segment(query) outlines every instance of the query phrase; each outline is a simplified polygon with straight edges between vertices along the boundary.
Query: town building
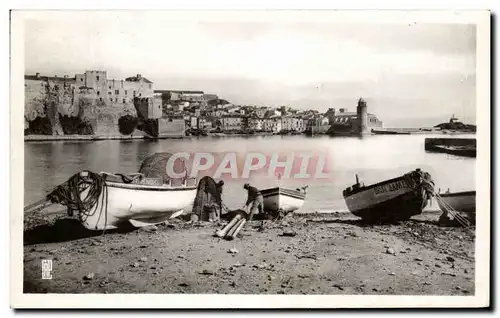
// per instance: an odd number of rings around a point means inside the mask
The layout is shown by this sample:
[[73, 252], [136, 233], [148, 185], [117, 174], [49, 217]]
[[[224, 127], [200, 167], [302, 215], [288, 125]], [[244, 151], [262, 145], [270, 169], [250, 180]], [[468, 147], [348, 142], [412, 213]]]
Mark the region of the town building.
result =
[[194, 116], [192, 117], [190, 117], [190, 127], [193, 128], [198, 128], [198, 118]]
[[282, 129], [282, 123], [280, 118], [278, 117], [274, 117], [270, 118], [265, 118], [263, 121], [263, 125], [264, 131], [269, 132], [277, 133], [281, 131]]
[[89, 70], [84, 73], [75, 75], [76, 86], [82, 88], [92, 88], [98, 99], [106, 103], [125, 103], [134, 99], [134, 97], [148, 98], [153, 97], [154, 91], [153, 82], [139, 74], [135, 76], [126, 78], [125, 80], [108, 79], [106, 71]]
[[224, 130], [241, 130], [243, 127], [243, 118], [240, 116], [234, 116], [228, 115], [221, 118], [221, 128]]
[[367, 112], [367, 102], [360, 98], [357, 105], [356, 112], [348, 112], [345, 108], [339, 109], [339, 112], [335, 114], [334, 120], [330, 131], [332, 135], [333, 134], [355, 134], [360, 135], [369, 134], [373, 128], [383, 128], [383, 122], [378, 119], [375, 115]]
[[256, 117], [252, 117], [248, 119], [248, 125], [249, 129], [256, 131], [260, 131], [264, 130], [264, 119]]
[[158, 93], [163, 95], [164, 102], [165, 101], [196, 101], [200, 102], [200, 101], [204, 100], [204, 95], [205, 95], [203, 91], [180, 90], [155, 90], [154, 93]]
[[260, 118], [264, 118], [265, 115], [268, 110], [266, 107], [263, 107], [255, 109], [255, 112], [254, 112], [256, 116]]
[[293, 127], [294, 119], [293, 117], [285, 116], [281, 118], [281, 129], [285, 131], [293, 131], [294, 129]]
[[214, 94], [204, 94], [203, 99], [208, 102], [208, 101], [212, 100], [216, 100], [218, 99], [218, 95]]
[[279, 110], [275, 109], [269, 109], [271, 110], [267, 110], [264, 116], [265, 117], [269, 118], [279, 116], [277, 117], [282, 116], [282, 114]]
[[329, 120], [329, 124], [333, 124], [335, 117], [335, 112], [336, 114], [335, 108], [329, 108], [325, 114], [325, 115], [328, 119]]
[[[351, 124], [357, 127], [359, 127], [358, 118], [358, 113], [356, 112], [347, 112], [343, 111], [345, 112], [340, 112], [335, 115], [334, 120], [332, 124]], [[368, 112], [367, 117], [368, 128], [382, 128], [383, 126], [383, 122], [378, 119], [376, 115], [369, 113]]]
[[151, 98], [143, 97], [145, 98], [135, 97], [134, 104], [137, 111], [138, 116], [144, 119], [156, 119], [161, 118], [163, 114], [161, 97], [155, 97]]

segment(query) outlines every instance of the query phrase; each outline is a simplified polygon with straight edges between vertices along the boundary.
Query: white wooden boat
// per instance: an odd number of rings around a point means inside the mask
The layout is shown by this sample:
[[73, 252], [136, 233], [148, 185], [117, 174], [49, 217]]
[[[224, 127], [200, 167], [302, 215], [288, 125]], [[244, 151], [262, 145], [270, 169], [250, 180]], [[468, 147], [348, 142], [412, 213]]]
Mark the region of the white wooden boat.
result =
[[260, 191], [263, 197], [264, 201], [264, 210], [269, 211], [274, 213], [280, 210], [286, 213], [292, 212], [301, 208], [304, 203], [306, 196], [306, 186], [301, 189], [292, 189], [281, 187], [275, 187], [266, 189]]
[[[163, 184], [160, 179], [148, 178], [130, 183], [120, 182], [115, 174], [101, 173], [101, 175], [106, 176], [107, 180], [97, 201], [89, 211], [80, 215], [81, 222], [88, 230], [96, 230], [113, 229], [122, 226], [128, 222], [134, 226], [139, 227], [161, 223], [171, 218], [181, 215], [184, 209], [193, 203], [197, 192], [196, 179], [187, 179], [177, 185], [167, 184]], [[84, 199], [88, 195], [89, 187], [80, 193], [80, 198]], [[115, 177], [113, 181], [109, 177]]]
[[430, 177], [430, 175], [418, 169], [417, 170], [396, 178], [391, 179], [375, 184], [367, 186], [360, 184], [356, 175], [356, 184], [343, 190], [343, 195], [347, 206], [350, 212], [359, 217], [369, 222], [380, 221], [396, 221], [407, 220], [412, 216], [420, 214], [430, 198], [431, 194], [431, 188], [424, 186], [426, 184], [432, 187]]
[[[459, 212], [466, 213], [470, 219], [475, 219], [476, 203], [476, 191], [465, 191], [463, 192], [448, 193], [438, 194], [441, 198], [446, 204], [448, 206]], [[445, 213], [449, 212], [448, 211], [447, 207], [438, 200], [438, 204], [441, 210]]]

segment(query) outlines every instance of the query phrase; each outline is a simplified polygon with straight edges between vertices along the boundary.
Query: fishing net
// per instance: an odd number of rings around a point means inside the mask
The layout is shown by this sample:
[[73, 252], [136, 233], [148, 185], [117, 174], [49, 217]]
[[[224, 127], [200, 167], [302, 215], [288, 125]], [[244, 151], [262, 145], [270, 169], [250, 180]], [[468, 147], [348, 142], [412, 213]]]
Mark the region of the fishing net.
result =
[[[143, 160], [139, 169], [139, 173], [143, 174], [147, 178], [169, 178], [169, 174], [167, 172], [167, 165], [172, 155], [171, 153], [156, 153]], [[169, 164], [173, 164], [173, 171], [176, 173], [183, 173], [184, 176], [187, 171], [185, 159], [179, 158]]]
[[222, 203], [221, 194], [222, 190], [220, 186], [217, 184], [213, 178], [206, 176], [199, 181], [198, 187], [197, 194], [194, 201], [192, 213], [198, 215], [200, 220], [206, 220], [208, 213], [215, 213], [219, 215], [222, 209]]

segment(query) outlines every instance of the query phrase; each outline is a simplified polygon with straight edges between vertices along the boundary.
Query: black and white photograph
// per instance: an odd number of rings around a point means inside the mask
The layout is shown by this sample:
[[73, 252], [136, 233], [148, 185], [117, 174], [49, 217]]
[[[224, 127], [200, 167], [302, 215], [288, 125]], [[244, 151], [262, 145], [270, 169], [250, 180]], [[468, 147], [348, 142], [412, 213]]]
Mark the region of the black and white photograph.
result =
[[12, 308], [130, 308], [251, 308], [488, 307], [490, 302], [490, 11], [398, 11], [269, 10], [253, 11], [127, 10], [11, 10], [11, 238]]

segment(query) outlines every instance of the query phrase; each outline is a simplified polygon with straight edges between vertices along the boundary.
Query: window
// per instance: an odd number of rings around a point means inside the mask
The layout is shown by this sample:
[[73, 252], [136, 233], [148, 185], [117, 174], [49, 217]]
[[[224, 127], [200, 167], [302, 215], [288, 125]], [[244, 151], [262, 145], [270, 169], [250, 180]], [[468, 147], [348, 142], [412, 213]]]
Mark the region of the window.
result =
[[110, 91], [108, 91], [108, 95], [111, 95], [113, 93]]
[[103, 100], [101, 97], [100, 99], [101, 103]]
[[115, 90], [115, 95], [119, 95], [119, 90]]
[[98, 90], [97, 92], [97, 96], [100, 96], [100, 92]]
[[127, 90], [124, 90], [124, 94], [127, 95]]
[[123, 103], [125, 104], [126, 103], [126, 99], [123, 99]]
[[109, 86], [109, 89], [111, 89], [111, 86]]
[[136, 91], [134, 89], [133, 94], [134, 97], [136, 95]]
[[83, 82], [83, 78], [81, 78], [81, 82]]
[[96, 76], [96, 80], [99, 81], [99, 76]]

